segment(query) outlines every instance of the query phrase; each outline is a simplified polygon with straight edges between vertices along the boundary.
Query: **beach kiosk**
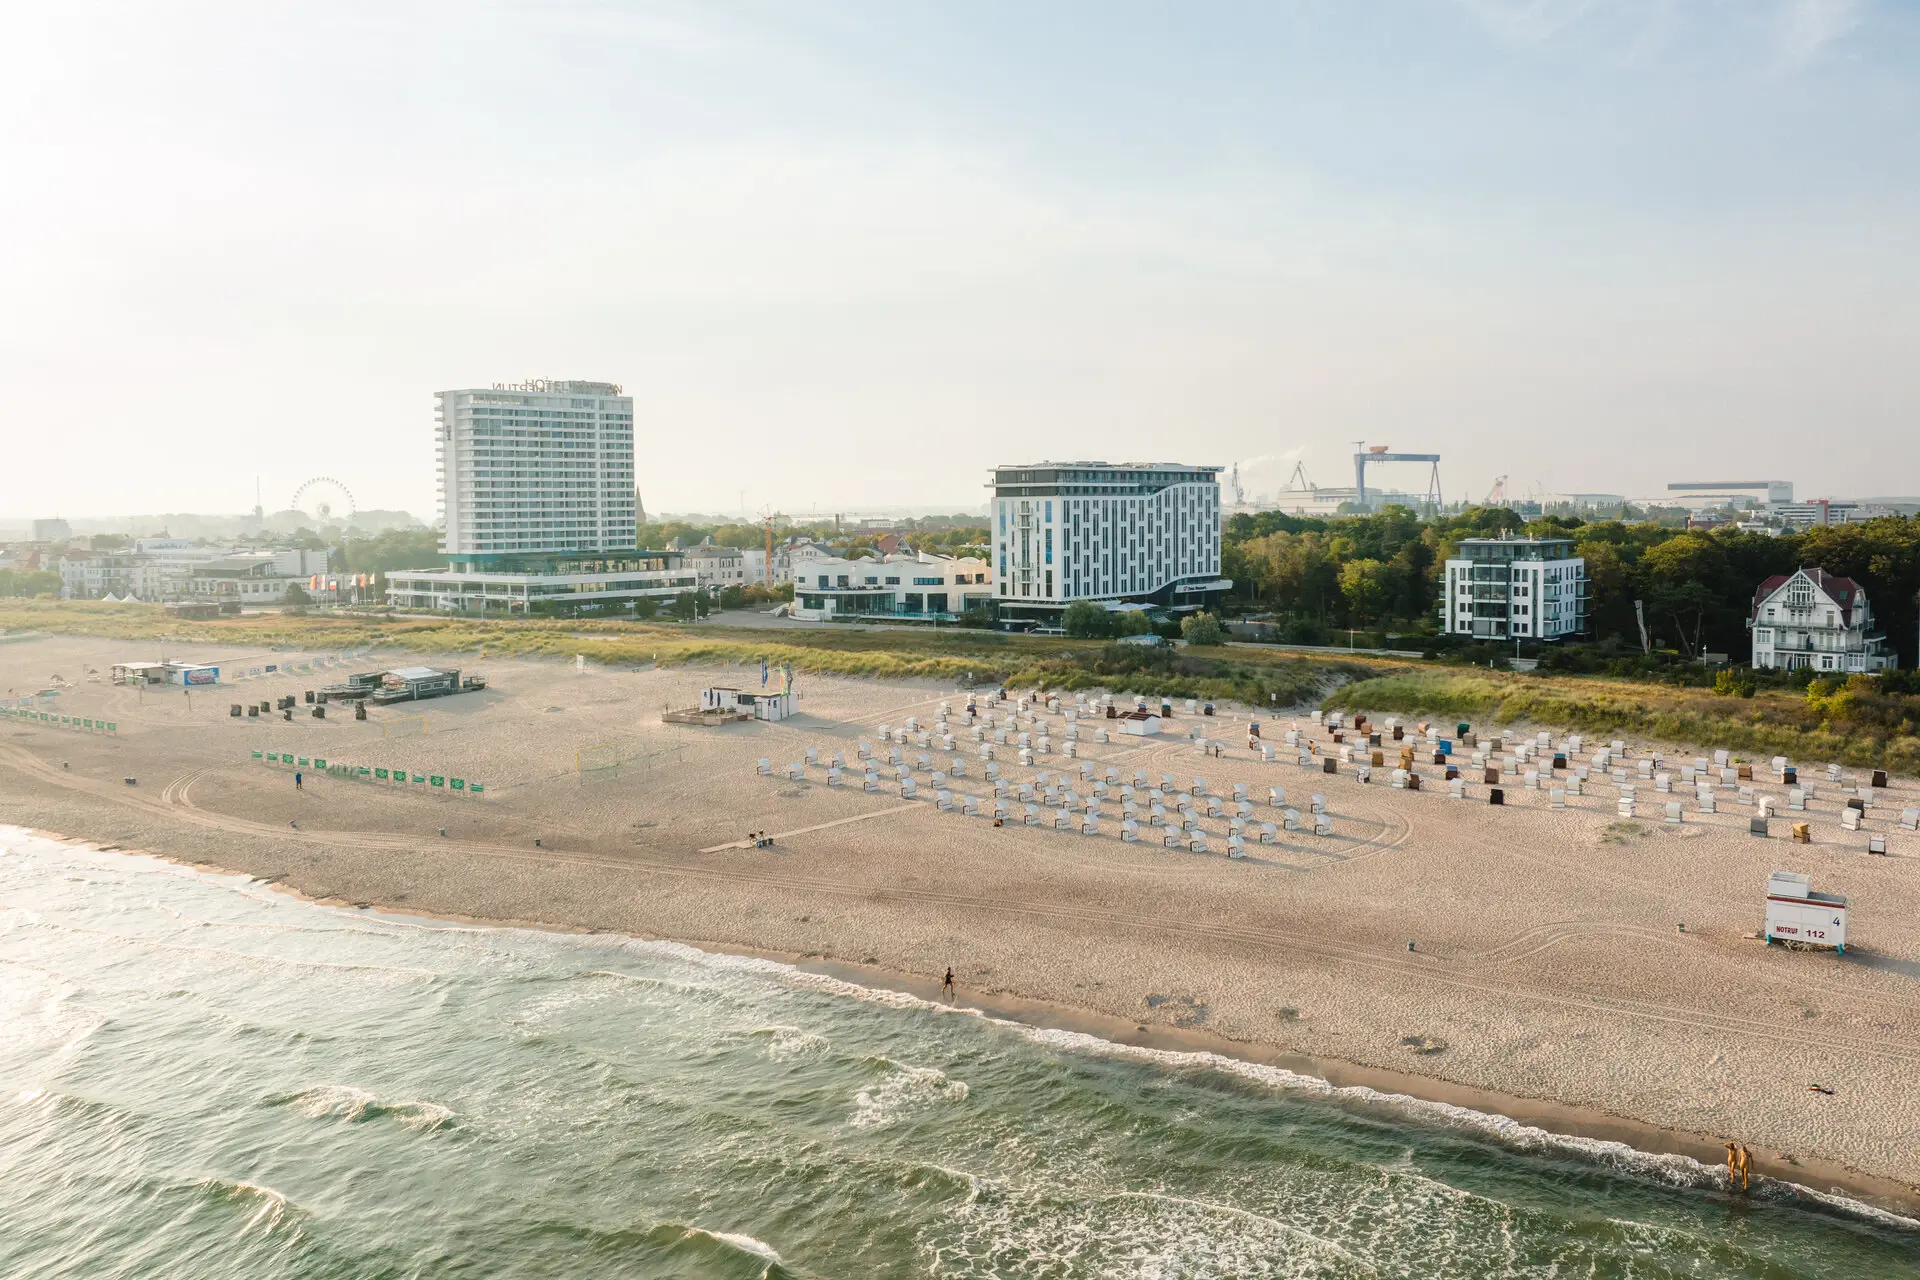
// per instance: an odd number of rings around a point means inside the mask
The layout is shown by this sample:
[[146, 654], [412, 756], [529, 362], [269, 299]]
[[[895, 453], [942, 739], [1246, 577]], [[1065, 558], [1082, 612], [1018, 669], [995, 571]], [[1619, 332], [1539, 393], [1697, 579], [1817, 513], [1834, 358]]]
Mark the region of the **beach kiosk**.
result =
[[1765, 938], [1769, 946], [1776, 941], [1813, 947], [1832, 948], [1838, 953], [1845, 954], [1847, 899], [1841, 896], [1812, 891], [1810, 876], [1778, 870], [1769, 876], [1765, 918]]
[[1161, 734], [1162, 716], [1142, 708], [1137, 709], [1122, 713], [1116, 717], [1118, 728], [1124, 733], [1136, 736], [1151, 736]]

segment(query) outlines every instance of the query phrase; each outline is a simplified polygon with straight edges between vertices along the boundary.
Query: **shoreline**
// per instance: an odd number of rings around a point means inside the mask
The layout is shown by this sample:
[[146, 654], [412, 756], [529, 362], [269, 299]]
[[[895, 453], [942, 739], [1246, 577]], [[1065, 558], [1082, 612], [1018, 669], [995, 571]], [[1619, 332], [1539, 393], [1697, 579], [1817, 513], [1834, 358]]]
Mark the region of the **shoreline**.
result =
[[[541, 920], [478, 917], [314, 896], [279, 881], [213, 863], [187, 859], [31, 826], [16, 827], [29, 835], [92, 852], [144, 857], [203, 875], [243, 878], [303, 903], [407, 923], [446, 927], [508, 929], [617, 938], [683, 946], [706, 954], [764, 960], [867, 991], [904, 995], [929, 1007], [976, 1015], [1033, 1031], [1070, 1033], [1143, 1055], [1186, 1056], [1201, 1067], [1205, 1056], [1282, 1071], [1340, 1090], [1368, 1091], [1384, 1106], [1405, 1100], [1510, 1121], [1561, 1138], [1616, 1144], [1643, 1155], [1681, 1157], [1716, 1173], [1724, 1161], [1723, 1138], [1704, 1132], [1665, 1127], [1619, 1116], [1601, 1109], [1488, 1090], [1393, 1068], [1373, 1067], [1338, 1058], [1305, 1055], [1260, 1042], [1238, 1040], [1200, 1029], [1149, 1025], [1060, 1002], [999, 991], [941, 1000], [939, 979], [817, 954], [790, 953], [711, 940], [582, 927]], [[1828, 1208], [1855, 1212], [1828, 1199], [1839, 1195], [1872, 1212], [1897, 1215], [1905, 1226], [1920, 1218], [1920, 1189], [1819, 1157], [1801, 1157], [1780, 1149], [1751, 1145], [1756, 1174]]]

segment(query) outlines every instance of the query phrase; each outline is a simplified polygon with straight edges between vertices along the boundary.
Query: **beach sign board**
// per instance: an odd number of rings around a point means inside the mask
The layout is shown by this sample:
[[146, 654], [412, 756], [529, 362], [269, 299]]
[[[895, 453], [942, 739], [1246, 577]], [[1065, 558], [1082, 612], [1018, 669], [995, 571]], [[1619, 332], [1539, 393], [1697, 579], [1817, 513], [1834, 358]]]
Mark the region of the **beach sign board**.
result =
[[389, 771], [385, 768], [376, 767], [373, 772], [374, 777], [378, 780], [389, 780]]
[[442, 775], [432, 775], [429, 780], [432, 787], [444, 787], [446, 778]]
[[464, 779], [458, 778], [450, 778], [448, 784], [451, 790], [458, 791], [464, 791], [466, 787], [466, 783]]

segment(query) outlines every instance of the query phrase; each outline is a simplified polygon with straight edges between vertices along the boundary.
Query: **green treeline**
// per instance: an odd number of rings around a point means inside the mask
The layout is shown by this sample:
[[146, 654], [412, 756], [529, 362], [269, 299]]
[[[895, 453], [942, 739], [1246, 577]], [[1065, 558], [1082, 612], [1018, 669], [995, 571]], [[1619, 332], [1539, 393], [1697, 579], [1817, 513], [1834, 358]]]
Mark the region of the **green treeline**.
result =
[[1426, 521], [1404, 508], [1390, 507], [1377, 515], [1322, 520], [1271, 513], [1232, 516], [1225, 531], [1223, 573], [1235, 580], [1235, 605], [1274, 614], [1278, 639], [1324, 644], [1348, 626], [1426, 636], [1438, 630], [1436, 614], [1446, 561], [1462, 538], [1517, 533], [1571, 539], [1586, 564], [1590, 584], [1589, 640], [1638, 649], [1634, 601], [1641, 600], [1655, 644], [1690, 656], [1712, 651], [1739, 657], [1751, 650], [1746, 627], [1755, 590], [1767, 577], [1811, 565], [1860, 581], [1904, 668], [1916, 661], [1916, 594], [1920, 592], [1920, 518], [1889, 517], [1777, 536], [1729, 529], [1701, 532], [1654, 525], [1555, 517], [1526, 521], [1506, 508], [1479, 508]]

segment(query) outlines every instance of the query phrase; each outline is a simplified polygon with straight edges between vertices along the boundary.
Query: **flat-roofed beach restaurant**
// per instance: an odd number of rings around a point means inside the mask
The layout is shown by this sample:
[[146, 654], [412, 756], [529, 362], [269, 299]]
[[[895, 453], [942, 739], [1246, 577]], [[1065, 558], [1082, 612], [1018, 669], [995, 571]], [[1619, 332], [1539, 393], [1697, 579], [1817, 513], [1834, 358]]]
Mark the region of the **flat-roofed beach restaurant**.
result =
[[616, 383], [539, 379], [436, 393], [440, 504], [445, 529], [443, 548], [451, 561], [444, 570], [391, 572], [387, 596], [396, 607], [471, 612], [525, 613], [538, 604], [596, 607], [618, 606], [638, 597], [670, 597], [697, 587], [697, 573], [683, 565], [680, 552], [637, 548], [632, 403]]

